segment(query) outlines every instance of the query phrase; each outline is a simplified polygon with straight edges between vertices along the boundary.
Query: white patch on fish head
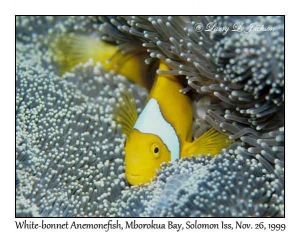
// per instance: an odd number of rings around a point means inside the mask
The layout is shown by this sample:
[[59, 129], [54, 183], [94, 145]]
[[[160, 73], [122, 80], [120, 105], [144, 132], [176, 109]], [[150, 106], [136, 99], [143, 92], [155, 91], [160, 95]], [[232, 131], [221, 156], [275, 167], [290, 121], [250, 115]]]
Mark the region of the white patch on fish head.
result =
[[180, 158], [180, 145], [178, 137], [172, 125], [168, 122], [166, 120], [162, 114], [161, 110], [158, 103], [156, 99], [151, 98], [143, 110], [135, 124], [133, 129], [136, 129], [143, 133], [153, 134], [159, 137], [167, 147], [171, 154], [171, 161], [173, 161]]

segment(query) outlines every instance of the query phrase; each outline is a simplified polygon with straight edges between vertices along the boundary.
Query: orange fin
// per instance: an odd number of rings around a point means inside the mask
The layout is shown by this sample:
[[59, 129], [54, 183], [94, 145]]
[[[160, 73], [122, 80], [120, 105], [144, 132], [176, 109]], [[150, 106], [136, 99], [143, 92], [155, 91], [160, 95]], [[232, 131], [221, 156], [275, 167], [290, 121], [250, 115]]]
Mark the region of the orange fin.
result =
[[222, 149], [226, 149], [229, 145], [233, 143], [233, 140], [230, 140], [227, 135], [224, 134], [212, 128], [206, 132], [199, 137], [199, 138], [194, 141], [190, 143], [186, 142], [183, 146], [183, 157], [198, 156], [199, 154], [206, 155], [214, 156], [220, 153]]

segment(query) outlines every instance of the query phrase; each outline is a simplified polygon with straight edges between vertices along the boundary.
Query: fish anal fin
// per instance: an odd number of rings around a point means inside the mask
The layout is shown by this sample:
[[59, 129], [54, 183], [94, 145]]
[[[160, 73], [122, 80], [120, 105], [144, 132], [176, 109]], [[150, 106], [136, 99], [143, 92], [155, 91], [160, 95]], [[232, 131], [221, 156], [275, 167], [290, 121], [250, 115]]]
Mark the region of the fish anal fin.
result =
[[135, 124], [138, 118], [138, 114], [136, 104], [134, 99], [131, 93], [121, 93], [120, 100], [117, 107], [113, 117], [116, 122], [121, 125], [122, 129], [122, 133], [124, 134], [128, 137], [132, 131]]
[[198, 156], [199, 154], [206, 155], [214, 156], [220, 153], [222, 149], [226, 149], [229, 145], [233, 143], [233, 140], [230, 140], [227, 135], [223, 134], [216, 130], [212, 128], [200, 136], [199, 138], [192, 142], [188, 142], [184, 143], [182, 150], [182, 157], [185, 157]]

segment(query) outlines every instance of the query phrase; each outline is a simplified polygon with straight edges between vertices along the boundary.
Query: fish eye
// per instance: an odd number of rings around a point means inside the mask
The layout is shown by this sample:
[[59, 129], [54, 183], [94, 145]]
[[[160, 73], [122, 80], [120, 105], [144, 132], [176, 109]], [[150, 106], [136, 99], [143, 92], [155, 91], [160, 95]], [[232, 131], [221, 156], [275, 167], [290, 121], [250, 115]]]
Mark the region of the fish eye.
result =
[[160, 156], [160, 152], [159, 154], [160, 149], [158, 144], [157, 143], [153, 143], [151, 147], [151, 150], [155, 158], [159, 158]]

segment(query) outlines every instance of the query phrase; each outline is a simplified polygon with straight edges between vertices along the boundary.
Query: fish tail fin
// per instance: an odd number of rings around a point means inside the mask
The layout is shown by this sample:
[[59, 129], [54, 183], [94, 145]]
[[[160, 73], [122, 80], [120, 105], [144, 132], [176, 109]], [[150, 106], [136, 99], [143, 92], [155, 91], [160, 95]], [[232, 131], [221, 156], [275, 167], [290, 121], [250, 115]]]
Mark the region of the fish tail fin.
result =
[[121, 125], [122, 129], [122, 133], [126, 135], [128, 137], [132, 131], [135, 124], [138, 118], [138, 114], [136, 104], [134, 99], [131, 93], [127, 92], [125, 93], [121, 93], [120, 100], [116, 109], [115, 113], [113, 114], [113, 118], [117, 123]]
[[194, 141], [190, 143], [185, 143], [185, 145], [183, 149], [183, 155], [187, 157], [194, 156], [198, 156], [199, 154], [206, 155], [214, 156], [220, 153], [222, 149], [226, 149], [229, 145], [233, 143], [233, 140], [230, 140], [227, 135], [224, 134], [212, 128], [206, 132], [197, 139]]
[[61, 74], [71, 70], [73, 67], [79, 63], [83, 63], [92, 58], [95, 63], [100, 62], [106, 71], [113, 71], [126, 77], [130, 80], [148, 89], [152, 82], [149, 77], [150, 66], [145, 63], [145, 60], [148, 56], [146, 50], [133, 45], [123, 45], [119, 48], [116, 46], [102, 41], [98, 38], [93, 36], [86, 36], [71, 34], [57, 37], [51, 46], [55, 61], [58, 65]]
[[107, 65], [107, 60], [114, 55], [117, 51], [116, 47], [112, 45], [105, 43], [101, 41], [97, 38], [92, 36], [86, 36], [70, 34], [71, 35], [66, 35], [57, 37], [54, 41], [51, 46], [52, 51], [54, 55], [54, 59], [58, 66], [61, 74], [71, 70], [73, 67], [79, 63], [83, 63], [93, 58], [94, 62], [100, 62], [106, 68], [110, 68], [108, 64]]

